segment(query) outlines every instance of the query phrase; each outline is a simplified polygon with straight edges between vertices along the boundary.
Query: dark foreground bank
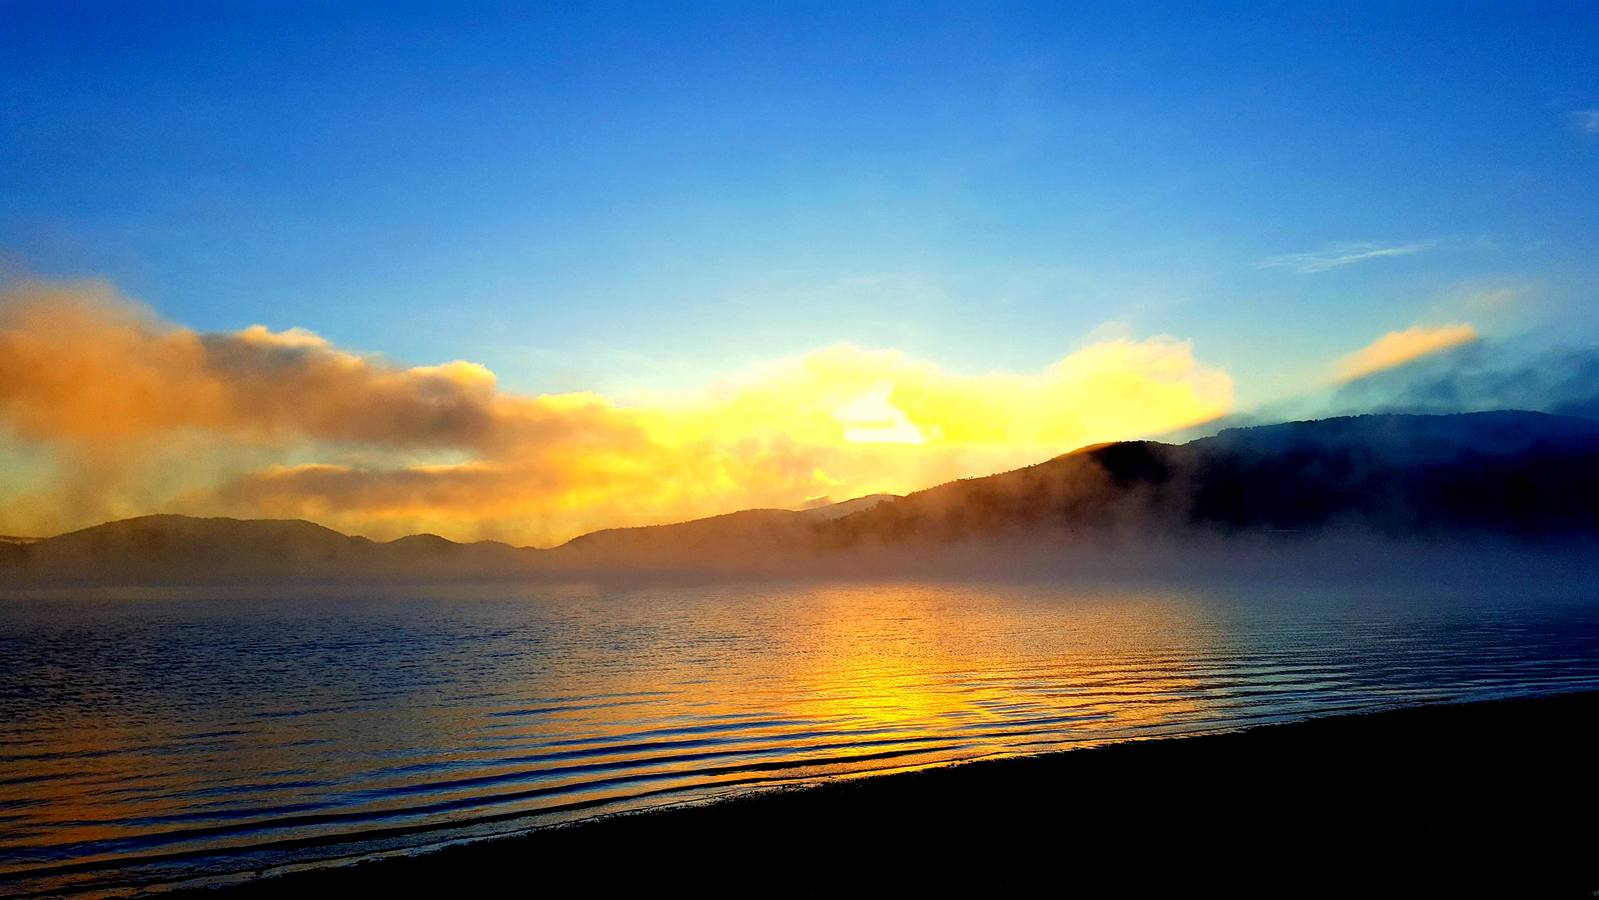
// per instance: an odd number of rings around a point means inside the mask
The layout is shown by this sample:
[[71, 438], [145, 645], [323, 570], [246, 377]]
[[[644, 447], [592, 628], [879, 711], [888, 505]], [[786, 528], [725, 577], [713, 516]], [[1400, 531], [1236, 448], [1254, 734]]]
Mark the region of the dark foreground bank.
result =
[[509, 889], [533, 893], [693, 893], [744, 896], [1046, 891], [1051, 894], [1124, 895], [1223, 893], [1479, 896], [1585, 896], [1599, 887], [1599, 758], [1593, 734], [1599, 719], [1599, 693], [1406, 710], [1266, 727], [1242, 733], [1136, 743], [836, 783], [702, 806], [616, 817], [412, 856], [271, 877], [197, 893], [204, 897], [450, 895]]

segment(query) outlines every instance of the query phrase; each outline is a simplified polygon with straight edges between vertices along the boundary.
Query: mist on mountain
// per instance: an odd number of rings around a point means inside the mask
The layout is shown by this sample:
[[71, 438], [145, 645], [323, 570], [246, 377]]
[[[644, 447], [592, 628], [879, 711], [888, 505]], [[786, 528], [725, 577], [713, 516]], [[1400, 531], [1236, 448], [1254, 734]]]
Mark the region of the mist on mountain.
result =
[[0, 544], [0, 578], [17, 583], [125, 581], [610, 578], [757, 576], [1032, 574], [1069, 578], [1132, 573], [1160, 577], [1198, 577], [1208, 574], [1470, 570], [1502, 575], [1510, 565], [1581, 574], [1599, 540], [1599, 420], [1532, 412], [1500, 411], [1445, 415], [1380, 414], [1230, 429], [1182, 444], [1130, 441], [1087, 447], [1025, 468], [950, 483], [900, 497], [882, 495], [802, 510], [748, 510], [678, 524], [600, 531], [547, 550], [493, 543], [460, 544], [429, 534], [380, 543], [303, 522], [151, 516], [115, 522], [32, 543]]

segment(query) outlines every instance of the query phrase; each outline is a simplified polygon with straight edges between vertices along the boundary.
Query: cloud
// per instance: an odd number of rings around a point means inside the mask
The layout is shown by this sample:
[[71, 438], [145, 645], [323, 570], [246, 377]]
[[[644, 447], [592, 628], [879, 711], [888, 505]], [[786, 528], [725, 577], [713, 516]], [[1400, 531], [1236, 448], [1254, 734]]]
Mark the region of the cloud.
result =
[[1331, 244], [1317, 251], [1271, 256], [1254, 263], [1256, 268], [1287, 268], [1301, 274], [1314, 274], [1370, 260], [1406, 256], [1421, 252], [1437, 246], [1436, 240], [1398, 244], [1381, 244], [1370, 242], [1347, 242]]
[[851, 442], [921, 444], [926, 442], [927, 435], [912, 422], [904, 411], [890, 402], [893, 385], [888, 382], [881, 382], [865, 394], [835, 410], [834, 417], [845, 426], [844, 439]]
[[1577, 130], [1585, 134], [1599, 135], [1599, 109], [1575, 110], [1571, 114], [1572, 121]]
[[1340, 382], [1347, 382], [1366, 377], [1378, 372], [1407, 364], [1423, 357], [1478, 340], [1479, 334], [1471, 324], [1461, 323], [1437, 326], [1416, 326], [1400, 331], [1389, 332], [1366, 346], [1337, 360], [1333, 367], [1333, 380]]
[[0, 534], [12, 521], [72, 528], [110, 517], [156, 511], [310, 518], [348, 531], [386, 537], [417, 530], [547, 544], [596, 528], [677, 520], [755, 506], [801, 507], [808, 498], [903, 492], [951, 479], [1022, 465], [1093, 442], [1156, 434], [1225, 414], [1232, 405], [1232, 383], [1226, 373], [1196, 361], [1188, 344], [1170, 337], [1100, 340], [1034, 372], [956, 373], [892, 350], [834, 346], [779, 360], [696, 390], [641, 396], [626, 403], [592, 394], [524, 395], [502, 391], [490, 370], [465, 360], [415, 367], [339, 348], [303, 329], [199, 333], [162, 320], [101, 284], [31, 284], [0, 294], [0, 443], [49, 452], [55, 480], [25, 494], [0, 497]]
[[258, 325], [230, 334], [201, 334], [158, 321], [153, 315], [103, 289], [44, 286], [10, 293], [0, 300], [0, 413], [21, 438], [98, 444], [108, 449], [181, 432], [199, 432], [242, 444], [279, 445], [310, 441], [406, 448], [488, 450], [549, 440], [577, 440], [599, 430], [607, 443], [621, 440], [629, 425], [602, 400], [584, 395], [526, 398], [498, 393], [493, 374], [465, 361], [412, 369], [334, 348], [315, 335], [300, 329], [274, 333]]

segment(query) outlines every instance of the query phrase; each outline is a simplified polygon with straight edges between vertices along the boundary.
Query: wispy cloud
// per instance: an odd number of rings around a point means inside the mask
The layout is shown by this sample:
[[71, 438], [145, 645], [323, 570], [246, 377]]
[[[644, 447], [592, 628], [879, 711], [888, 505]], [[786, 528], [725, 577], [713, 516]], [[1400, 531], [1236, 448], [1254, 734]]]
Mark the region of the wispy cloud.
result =
[[1478, 340], [1478, 331], [1467, 322], [1437, 326], [1416, 326], [1400, 331], [1389, 332], [1366, 346], [1337, 360], [1333, 368], [1333, 379], [1338, 382], [1348, 382], [1385, 370], [1390, 369], [1445, 350]]
[[1397, 244], [1381, 244], [1373, 242], [1343, 242], [1331, 244], [1316, 251], [1278, 255], [1265, 258], [1254, 264], [1256, 268], [1287, 268], [1301, 274], [1313, 274], [1375, 259], [1406, 256], [1434, 248], [1438, 242], [1430, 240]]
[[1599, 135], [1599, 109], [1574, 110], [1571, 114], [1571, 118], [1576, 128], [1584, 134]]

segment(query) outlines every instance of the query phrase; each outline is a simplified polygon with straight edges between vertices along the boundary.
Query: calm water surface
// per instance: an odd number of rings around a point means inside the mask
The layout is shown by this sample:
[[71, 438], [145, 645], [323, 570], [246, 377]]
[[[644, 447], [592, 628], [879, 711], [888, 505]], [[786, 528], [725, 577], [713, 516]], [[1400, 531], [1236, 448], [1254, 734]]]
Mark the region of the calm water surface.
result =
[[73, 887], [94, 889], [245, 871], [477, 837], [595, 813], [695, 800], [779, 784], [1397, 705], [1599, 687], [1599, 603], [1590, 598], [1418, 597], [1415, 591], [1102, 589], [1037, 586], [865, 584], [612, 590], [535, 587], [397, 590], [378, 595], [67, 594], [0, 599], [0, 895]]

